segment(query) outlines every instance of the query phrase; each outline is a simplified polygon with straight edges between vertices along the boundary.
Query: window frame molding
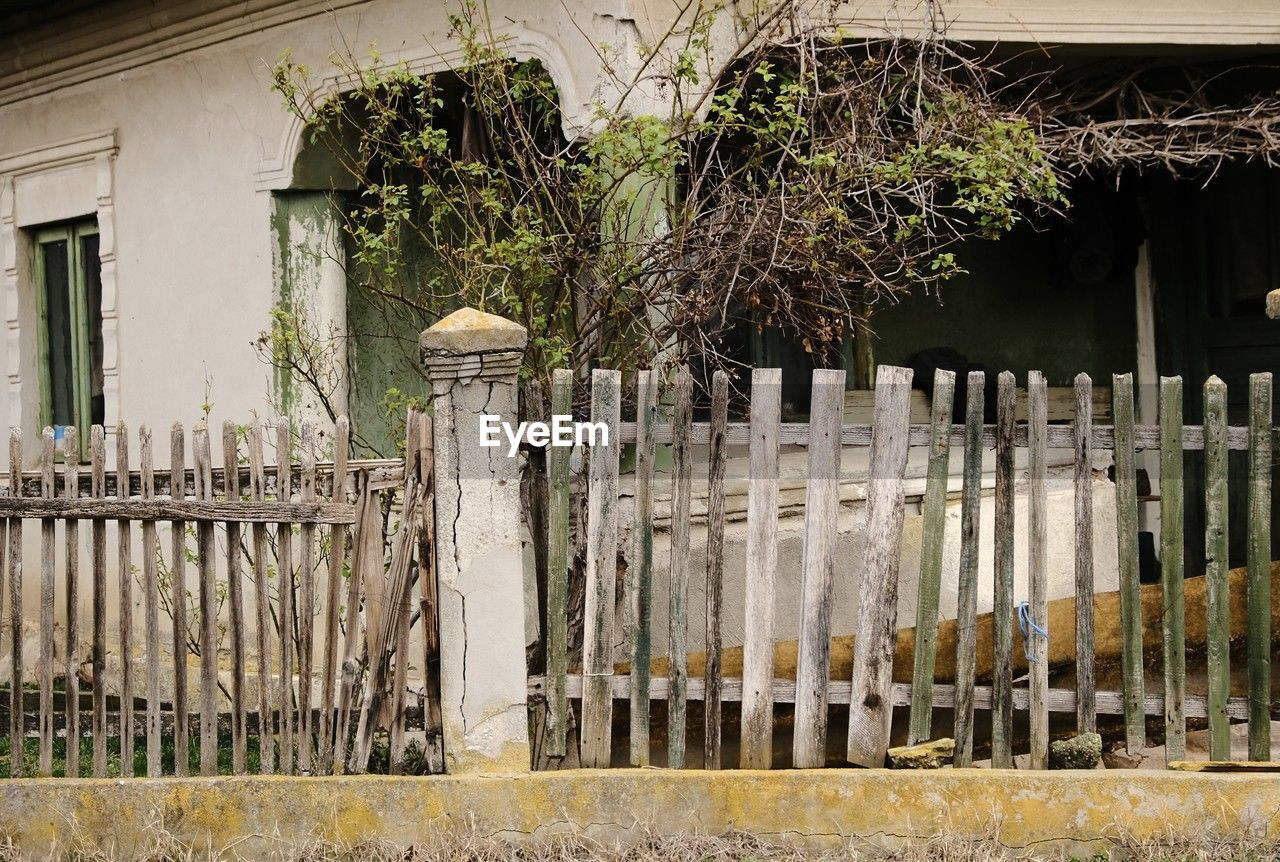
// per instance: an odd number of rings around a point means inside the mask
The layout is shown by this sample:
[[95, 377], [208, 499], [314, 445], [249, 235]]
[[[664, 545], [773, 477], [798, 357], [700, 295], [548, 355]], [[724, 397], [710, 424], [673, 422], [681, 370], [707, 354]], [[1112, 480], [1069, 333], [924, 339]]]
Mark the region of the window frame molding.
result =
[[34, 381], [24, 367], [23, 341], [36, 345], [40, 342], [24, 331], [23, 307], [34, 301], [36, 284], [32, 251], [34, 230], [28, 238], [28, 228], [38, 228], [50, 221], [33, 221], [22, 212], [18, 202], [23, 184], [72, 170], [91, 172], [93, 191], [69, 203], [71, 208], [59, 221], [96, 216], [99, 239], [103, 364], [104, 427], [112, 429], [120, 417], [118, 322], [119, 310], [116, 270], [117, 248], [114, 193], [114, 163], [118, 152], [117, 133], [115, 129], [53, 142], [42, 146], [0, 156], [0, 291], [5, 305], [7, 354], [7, 396], [10, 424], [19, 426], [28, 434], [37, 434], [44, 419], [39, 374]]

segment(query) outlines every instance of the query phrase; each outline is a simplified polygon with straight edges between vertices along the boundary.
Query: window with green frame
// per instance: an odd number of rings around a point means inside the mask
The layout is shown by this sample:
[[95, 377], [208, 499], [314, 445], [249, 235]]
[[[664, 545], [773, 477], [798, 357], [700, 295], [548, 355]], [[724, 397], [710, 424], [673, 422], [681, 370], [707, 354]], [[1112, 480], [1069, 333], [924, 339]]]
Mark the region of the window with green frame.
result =
[[[101, 293], [98, 228], [93, 220], [38, 229], [34, 237], [34, 270], [38, 316], [41, 405], [41, 423], [55, 427], [56, 431], [71, 424], [83, 429], [104, 422]], [[82, 432], [81, 439], [87, 442], [89, 435]]]

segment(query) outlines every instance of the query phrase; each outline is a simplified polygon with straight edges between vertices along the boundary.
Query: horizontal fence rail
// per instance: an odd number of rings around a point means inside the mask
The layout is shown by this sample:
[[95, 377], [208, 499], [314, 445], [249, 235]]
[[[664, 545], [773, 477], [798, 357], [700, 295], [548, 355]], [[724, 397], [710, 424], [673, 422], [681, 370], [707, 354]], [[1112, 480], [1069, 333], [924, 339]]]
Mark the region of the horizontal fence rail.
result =
[[[1162, 718], [1166, 761], [1184, 758], [1188, 718], [1207, 725], [1211, 760], [1231, 759], [1229, 723], [1248, 721], [1250, 759], [1269, 760], [1271, 741], [1271, 471], [1280, 431], [1273, 423], [1271, 373], [1250, 376], [1247, 425], [1229, 426], [1225, 383], [1213, 377], [1204, 384], [1204, 423], [1185, 425], [1181, 378], [1161, 379], [1156, 424], [1137, 424], [1132, 375], [1114, 375], [1102, 394], [1109, 425], [1092, 421], [1100, 392], [1083, 373], [1074, 380], [1075, 409], [1069, 420], [1050, 423], [1049, 386], [1039, 372], [1029, 373], [1024, 397], [1007, 371], [991, 387], [981, 371], [960, 380], [946, 369], [914, 385], [933, 395], [928, 424], [910, 424], [912, 371], [880, 367], [871, 424], [844, 423], [844, 372], [814, 371], [809, 422], [780, 422], [781, 371], [756, 368], [750, 376], [748, 422], [728, 421], [728, 379], [718, 372], [700, 399], [686, 370], [664, 390], [655, 372], [639, 372], [635, 408], [619, 410], [625, 389], [617, 372], [594, 371], [590, 387], [590, 419], [610, 426], [610, 447], [584, 449], [585, 483], [574, 482], [565, 450], [549, 449], [546, 532], [536, 538], [552, 548], [545, 665], [529, 674], [529, 697], [541, 712], [538, 766], [649, 764], [654, 747], [665, 745], [667, 766], [686, 765], [688, 726], [701, 718], [702, 763], [768, 769], [780, 731], [790, 732], [794, 767], [827, 766], [830, 734], [847, 734], [840, 762], [882, 766], [892, 739], [913, 743], [945, 736], [955, 738], [955, 766], [970, 766], [975, 755], [975, 711], [987, 712], [992, 766], [1012, 767], [1014, 754], [1029, 753], [1032, 768], [1048, 767], [1050, 734], [1064, 734], [1064, 716], [1075, 716], [1071, 733], [1095, 732], [1106, 715], [1106, 731], [1134, 756], [1148, 746], [1149, 719]], [[778, 558], [782, 448], [807, 448], [798, 611], [794, 678], [781, 678], [774, 665], [779, 602]], [[1183, 474], [1194, 451], [1205, 509], [1204, 639], [1206, 694], [1188, 694], [1184, 563], [1188, 545]], [[1049, 562], [1049, 488], [1050, 450], [1064, 450], [1052, 462], [1071, 471], [1074, 616], [1070, 631], [1050, 631]], [[1248, 507], [1230, 517], [1247, 519], [1248, 548], [1245, 647], [1232, 652], [1227, 559], [1228, 452], [1247, 453]], [[841, 453], [865, 448], [867, 536], [861, 558], [837, 561]], [[1116, 613], [1095, 618], [1095, 493], [1114, 493], [1118, 595], [1107, 600]], [[1139, 505], [1145, 502], [1160, 506], [1159, 644], [1150, 639], [1139, 569]], [[924, 492], [918, 496], [923, 523], [918, 570], [904, 571], [901, 554], [907, 452], [913, 448], [928, 450]], [[745, 559], [727, 569], [725, 500], [727, 448], [736, 446], [746, 470]], [[631, 545], [615, 597], [615, 571], [620, 569], [618, 500], [622, 455], [618, 444], [635, 444]], [[849, 677], [832, 679], [833, 611], [841, 596], [853, 598], [858, 614]], [[893, 681], [899, 589], [917, 592], [910, 684]], [[940, 587], [955, 584], [954, 681], [937, 681]], [[706, 568], [694, 572], [689, 551], [693, 471], [706, 480]], [[942, 578], [946, 509], [955, 459], [960, 458], [958, 570]], [[723, 617], [728, 602], [743, 603], [742, 675], [723, 674]], [[1105, 626], [1116, 650], [1120, 691], [1098, 690], [1097, 629]], [[991, 640], [978, 641], [979, 563], [991, 566]], [[655, 596], [654, 528], [660, 523], [668, 530], [667, 597]], [[723, 764], [724, 704], [738, 704], [738, 764]], [[705, 642], [691, 644], [689, 595], [696, 586], [705, 597]], [[1139, 491], [1140, 454], [1157, 453], [1160, 495]], [[663, 600], [668, 606], [665, 656], [655, 654], [651, 608]], [[565, 413], [572, 402], [572, 378], [556, 376], [552, 401]], [[980, 544], [983, 494], [992, 493], [992, 545]], [[1159, 652], [1163, 689], [1148, 690], [1146, 652]], [[1100, 451], [1111, 455], [1114, 482], [1104, 491], [1093, 460]], [[1015, 586], [1015, 533], [1020, 530], [1028, 580]], [[664, 703], [666, 738], [650, 739], [653, 703]], [[1248, 666], [1247, 696], [1232, 695], [1231, 668]], [[1075, 645], [1069, 662], [1050, 656], [1050, 638]], [[670, 474], [654, 471], [658, 446], [670, 447]], [[702, 675], [687, 673], [690, 649], [703, 652]], [[669, 514], [654, 514], [659, 485], [670, 494]], [[1075, 674], [1070, 689], [1050, 684], [1063, 670]], [[614, 644], [628, 649], [629, 669], [615, 663]], [[694, 403], [710, 407], [709, 421], [693, 421]], [[585, 548], [585, 583], [575, 561], [574, 547]], [[938, 709], [952, 711], [952, 727], [937, 726]], [[994, 487], [982, 460], [994, 448]], [[575, 620], [584, 646], [580, 657], [572, 647]], [[834, 714], [847, 715], [848, 727], [828, 728]], [[1025, 677], [1013, 658], [1018, 647], [1025, 651]], [[612, 735], [625, 726], [630, 743], [617, 745]], [[614, 715], [614, 701], [630, 703], [628, 715]]]
[[[76, 428], [45, 429], [37, 447], [26, 447], [19, 429], [10, 434], [9, 464], [39, 463], [39, 470], [11, 470], [0, 499], [0, 573], [6, 581], [8, 694], [0, 708], [9, 739], [8, 775], [135, 775], [245, 773], [321, 773], [368, 770], [380, 728], [388, 732], [388, 769], [404, 769], [406, 726], [425, 730], [427, 768], [440, 772], [438, 693], [428, 686], [408, 703], [409, 627], [435, 630], [435, 608], [425, 600], [414, 616], [410, 594], [419, 569], [431, 571], [431, 546], [420, 541], [432, 486], [431, 427], [421, 410], [408, 415], [405, 459], [350, 460], [350, 422], [341, 416], [332, 425], [332, 461], [317, 461], [320, 440], [315, 420], [223, 424], [218, 467], [214, 464], [215, 443], [206, 425], [171, 427], [164, 449], [145, 426], [134, 437], [122, 422], [109, 437], [100, 425], [89, 430], [87, 464], [81, 461], [81, 438]], [[31, 618], [39, 620], [34, 679], [25, 677], [24, 632]], [[39, 580], [39, 613], [33, 616], [23, 586], [32, 577]], [[27, 557], [25, 521], [38, 524], [38, 554]]]

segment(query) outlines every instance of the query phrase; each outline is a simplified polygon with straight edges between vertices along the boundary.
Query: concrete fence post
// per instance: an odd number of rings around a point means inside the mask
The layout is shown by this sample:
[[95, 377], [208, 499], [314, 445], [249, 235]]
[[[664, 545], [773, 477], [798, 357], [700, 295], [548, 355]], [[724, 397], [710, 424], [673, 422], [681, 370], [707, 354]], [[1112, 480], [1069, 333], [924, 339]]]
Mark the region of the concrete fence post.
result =
[[436, 487], [435, 514], [439, 592], [439, 631], [444, 749], [448, 773], [529, 771], [530, 767], [525, 648], [525, 601], [520, 538], [519, 458], [509, 456], [506, 446], [482, 446], [480, 431], [485, 416], [516, 424], [518, 401], [517, 374], [527, 339], [526, 329], [516, 323], [466, 307], [446, 317], [421, 334], [420, 347], [433, 391]]

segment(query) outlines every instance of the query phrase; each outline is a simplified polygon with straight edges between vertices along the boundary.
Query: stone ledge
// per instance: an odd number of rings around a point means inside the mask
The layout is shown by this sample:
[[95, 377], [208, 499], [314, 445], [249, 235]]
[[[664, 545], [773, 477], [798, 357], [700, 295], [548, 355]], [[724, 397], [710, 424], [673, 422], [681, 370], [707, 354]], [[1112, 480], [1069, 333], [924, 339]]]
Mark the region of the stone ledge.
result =
[[233, 848], [238, 856], [260, 859], [286, 843], [322, 839], [350, 843], [373, 837], [408, 846], [446, 830], [517, 841], [545, 838], [569, 831], [605, 842], [644, 841], [649, 829], [671, 834], [747, 831], [765, 840], [834, 849], [854, 839], [891, 849], [904, 841], [944, 833], [989, 837], [1010, 846], [1091, 856], [1123, 833], [1131, 841], [1166, 839], [1172, 834], [1232, 836], [1247, 828], [1274, 840], [1280, 829], [1273, 815], [1280, 806], [1280, 782], [1268, 774], [1085, 772], [829, 770], [727, 771], [622, 769], [472, 776], [233, 777], [147, 780], [5, 779], [0, 797], [0, 834], [10, 837], [26, 857], [113, 848], [115, 858], [131, 858], [147, 846], [161, 826], [182, 842], [202, 848]]

